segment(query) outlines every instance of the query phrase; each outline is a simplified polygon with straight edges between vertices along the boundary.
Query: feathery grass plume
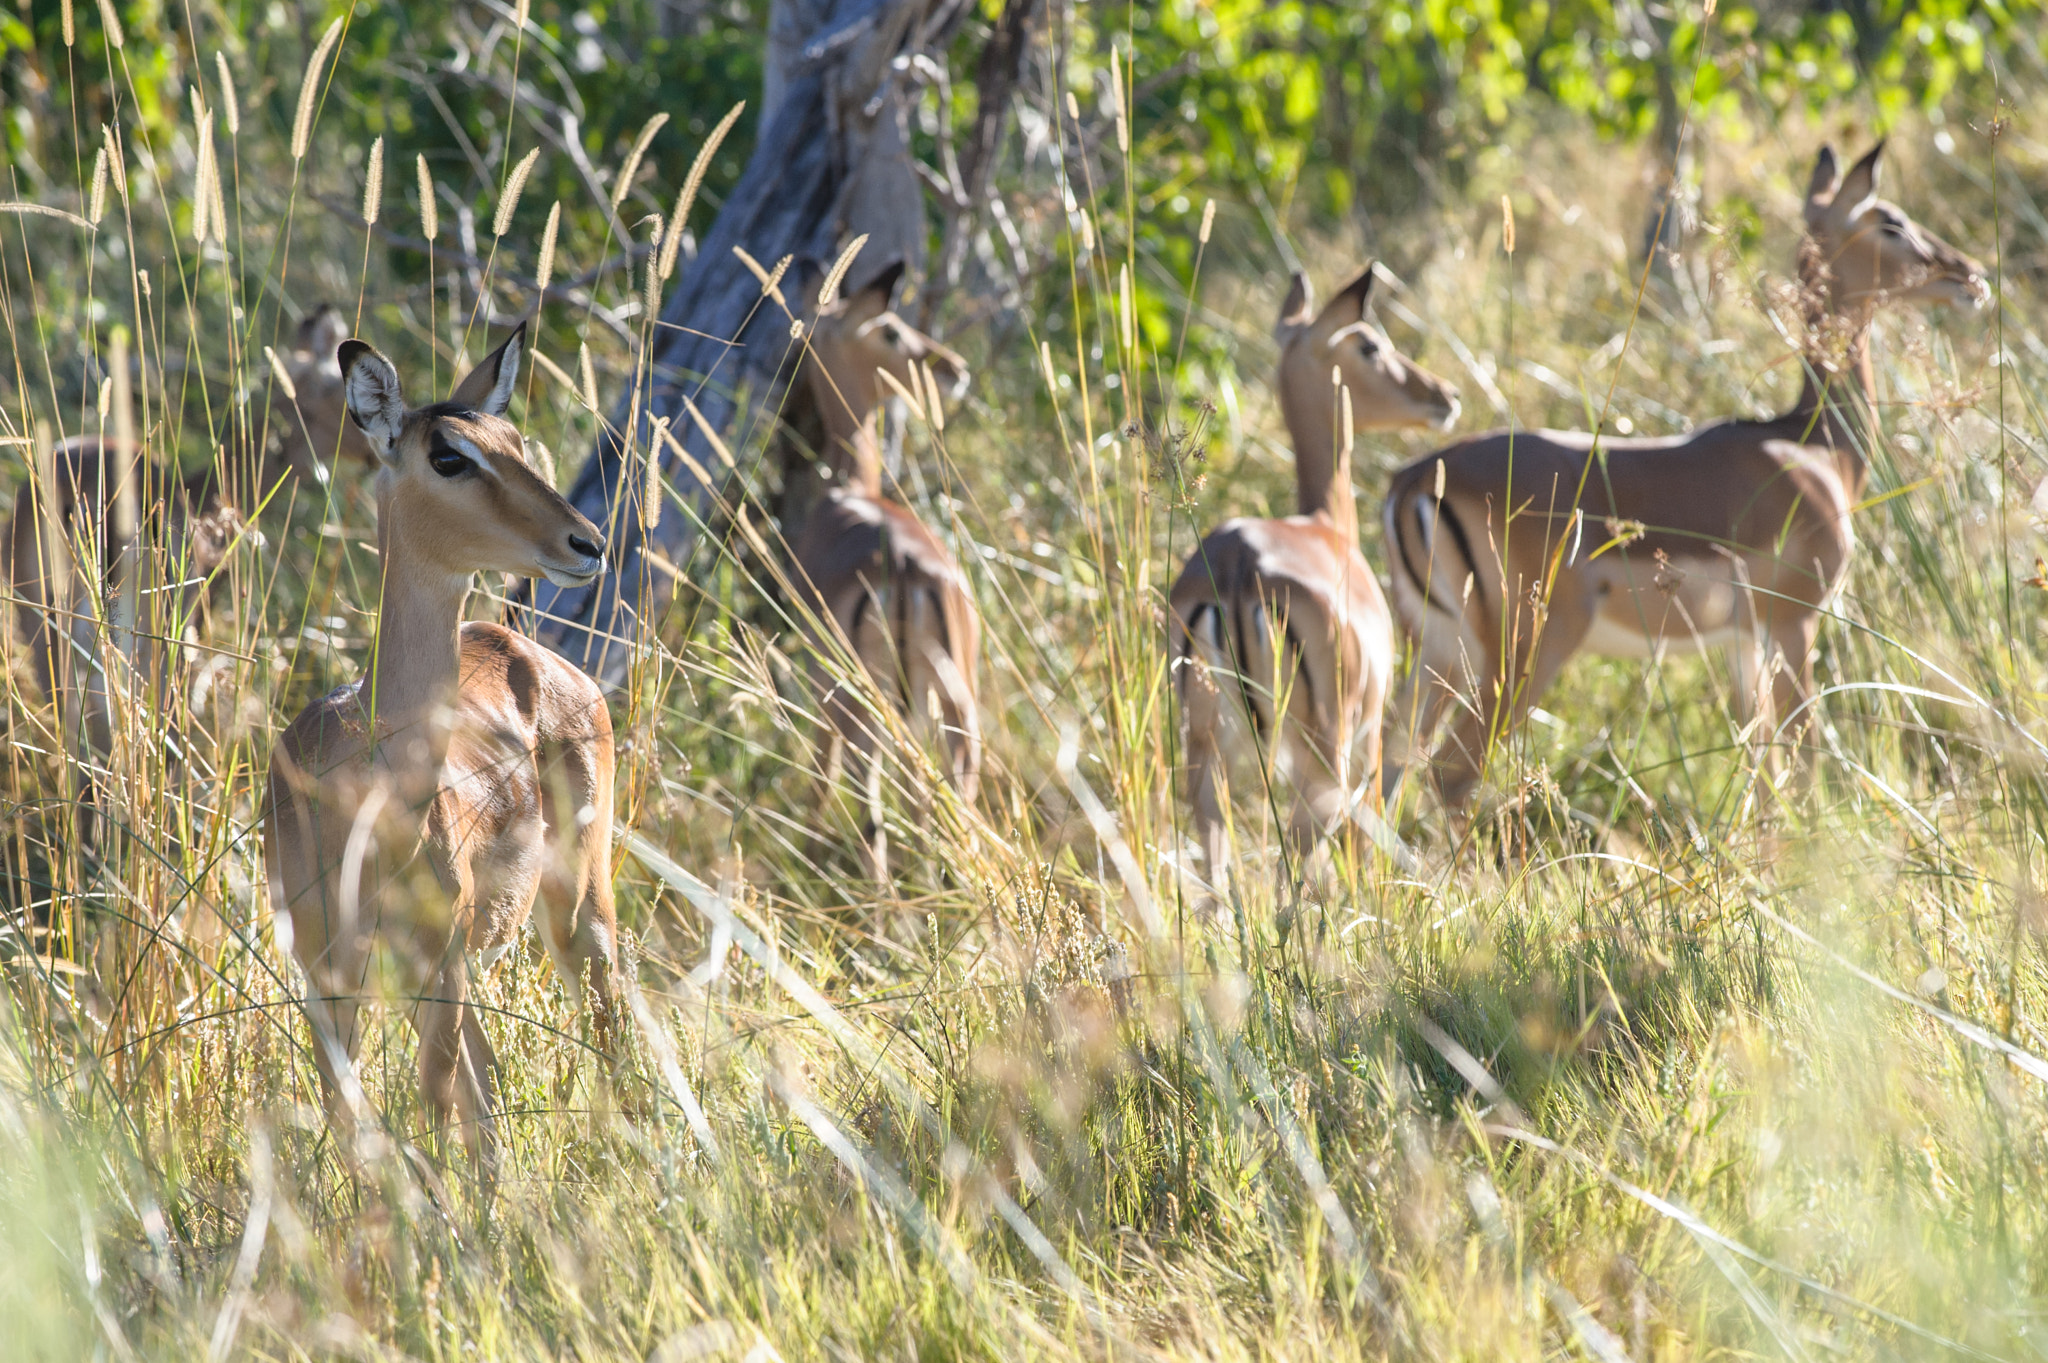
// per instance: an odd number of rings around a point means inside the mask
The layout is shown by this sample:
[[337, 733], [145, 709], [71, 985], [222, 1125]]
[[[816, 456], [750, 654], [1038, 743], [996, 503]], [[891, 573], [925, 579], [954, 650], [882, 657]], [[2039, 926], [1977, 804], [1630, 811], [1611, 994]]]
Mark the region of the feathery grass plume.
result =
[[1216, 204], [1213, 198], [1206, 199], [1198, 235], [1198, 243], [1202, 245], [1208, 244], [1212, 231], [1216, 213]]
[[779, 287], [781, 279], [794, 257], [785, 255], [770, 272], [741, 247], [735, 245], [732, 252], [759, 281], [763, 295], [771, 298], [788, 313], [790, 308]]
[[108, 174], [108, 157], [106, 145], [102, 144], [95, 157], [88, 201], [88, 219], [94, 226], [98, 225], [104, 214]]
[[524, 438], [528, 463], [550, 488], [557, 488], [558, 484], [555, 458], [551, 449], [537, 437], [529, 436]]
[[1444, 459], [1440, 458], [1435, 462], [1434, 477], [1434, 498], [1440, 502], [1444, 496], [1446, 485], [1446, 467]]
[[61, 28], [64, 45], [68, 48], [75, 46], [75, 21], [72, 0], [61, 0]]
[[101, 429], [105, 429], [110, 410], [112, 387], [111, 378], [103, 378], [100, 383], [97, 394], [96, 407]]
[[1078, 100], [1074, 92], [1070, 88], [1066, 94], [1066, 108], [1071, 119], [1078, 125], [1080, 121], [1080, 110]]
[[545, 294], [552, 279], [562, 204], [557, 199], [552, 205], [545, 225], [539, 253], [537, 269], [537, 283], [540, 293]]
[[298, 399], [296, 387], [288, 368], [271, 346], [265, 346], [264, 353], [278, 387], [288, 401], [296, 403]]
[[818, 305], [821, 309], [829, 306], [837, 300], [840, 288], [853, 262], [869, 239], [869, 234], [862, 234], [850, 241], [830, 268], [821, 286], [818, 298]]
[[929, 398], [929, 410], [934, 431], [943, 436], [945, 421], [942, 394], [928, 362], [920, 361], [917, 367], [922, 375], [924, 386]]
[[676, 252], [687, 225], [688, 216], [706, 175], [713, 156], [745, 108], [745, 102], [741, 101], [733, 106], [707, 137], [691, 166], [670, 218], [670, 241], [664, 243], [664, 280], [672, 268]]
[[1085, 209], [1080, 212], [1080, 229], [1083, 251], [1092, 253], [1095, 247], [1095, 235], [1091, 218]]
[[1504, 193], [1501, 197], [1502, 223], [1502, 243], [1505, 253], [1511, 255], [1515, 252], [1516, 240], [1515, 219], [1510, 196]]
[[239, 137], [240, 117], [237, 89], [224, 51], [216, 50], [216, 66], [222, 89], [223, 103], [227, 128], [231, 138]]
[[1355, 426], [1352, 396], [1348, 385], [1340, 386], [1341, 432], [1341, 441], [1340, 452], [1348, 452], [1353, 449], [1355, 442]]
[[98, 6], [102, 17], [106, 40], [109, 46], [117, 50], [123, 48], [125, 41], [125, 35], [111, 0], [98, 0]]
[[217, 174], [212, 139], [212, 115], [209, 110], [199, 118], [193, 213], [193, 234], [196, 243], [203, 246], [218, 227], [212, 222], [213, 206], [217, 197], [217, 187], [214, 182]]
[[419, 210], [422, 235], [430, 242], [438, 236], [438, 212], [435, 196], [435, 186], [423, 154], [418, 154], [416, 161], [419, 197]]
[[1049, 342], [1040, 341], [1040, 359], [1049, 394], [1056, 397], [1058, 389], [1057, 378], [1053, 363]]
[[1121, 329], [1125, 351], [1134, 349], [1134, 299], [1128, 264], [1119, 265], [1119, 298]]
[[1712, 19], [1716, 13], [1717, 7], [1717, 0], [1706, 0], [1703, 12], [1703, 17], [1707, 19]]
[[493, 236], [501, 238], [509, 228], [514, 213], [526, 182], [540, 154], [540, 148], [536, 146], [516, 164], [508, 179], [493, 220]]
[[516, 29], [523, 30], [527, 25], [530, 12], [530, 0], [518, 0], [514, 16]]
[[651, 215], [652, 230], [650, 234], [651, 250], [645, 265], [644, 294], [645, 316], [651, 320], [659, 315], [661, 308], [661, 286], [664, 277], [660, 268], [661, 249], [664, 239], [664, 224], [660, 215]]
[[622, 165], [611, 196], [611, 207], [617, 209], [630, 189], [645, 154], [654, 137], [670, 117], [666, 112], [660, 112], [651, 117], [643, 127]]
[[878, 378], [898, 396], [904, 400], [918, 420], [929, 423], [921, 396], [914, 393], [886, 369], [879, 368], [875, 371]]
[[1112, 94], [1117, 139], [1120, 153], [1127, 155], [1129, 151], [1128, 120], [1126, 107], [1124, 82], [1122, 73], [1123, 65], [1122, 59], [1112, 50], [1110, 63]]
[[294, 161], [302, 161], [308, 149], [313, 116], [318, 96], [320, 77], [326, 63], [340, 37], [343, 21], [337, 17], [327, 28], [307, 66], [298, 97], [291, 142], [291, 153]]
[[648, 447], [642, 492], [641, 517], [643, 535], [651, 533], [659, 525], [664, 497], [660, 454], [664, 437], [668, 431], [670, 420], [666, 417], [656, 417], [654, 421], [654, 431]]
[[367, 225], [375, 226], [380, 213], [383, 188], [384, 171], [383, 138], [379, 136], [374, 139], [368, 155], [363, 203], [363, 217]]
[[117, 192], [125, 202], [129, 196], [121, 145], [118, 136], [110, 125], [102, 124], [103, 141], [108, 157], [108, 168], [112, 182]]
[[583, 391], [580, 395], [588, 408], [594, 413], [598, 411], [597, 388], [592, 355], [586, 342], [579, 344], [579, 368]]

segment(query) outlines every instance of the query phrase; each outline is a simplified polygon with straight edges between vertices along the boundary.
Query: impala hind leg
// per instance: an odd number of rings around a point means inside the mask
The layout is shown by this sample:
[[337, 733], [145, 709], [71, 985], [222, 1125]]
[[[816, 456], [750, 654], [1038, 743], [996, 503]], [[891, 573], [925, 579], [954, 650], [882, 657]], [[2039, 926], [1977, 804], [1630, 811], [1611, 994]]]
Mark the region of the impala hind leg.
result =
[[1478, 705], [1460, 708], [1440, 757], [1436, 778], [1440, 795], [1447, 809], [1465, 811], [1478, 784], [1494, 743], [1509, 740], [1582, 644], [1592, 625], [1592, 610], [1558, 603], [1540, 627], [1525, 614], [1518, 630], [1522, 638], [1534, 638], [1533, 646], [1525, 649], [1520, 665], [1502, 665], [1480, 681]]
[[308, 983], [303, 1007], [312, 1035], [312, 1050], [328, 1122], [346, 1164], [353, 1170], [359, 1166], [359, 1108], [364, 1098], [353, 1065], [361, 1043], [360, 1014], [368, 964], [367, 942], [332, 942], [310, 960], [305, 950], [307, 933], [295, 934], [295, 948]]
[[1230, 854], [1227, 819], [1228, 803], [1226, 762], [1219, 743], [1219, 733], [1224, 723], [1221, 692], [1208, 666], [1195, 657], [1185, 657], [1177, 661], [1182, 705], [1187, 794], [1198, 841], [1204, 855], [1204, 875], [1213, 893], [1220, 897], [1227, 888]]
[[1474, 659], [1483, 655], [1475, 640], [1468, 639], [1465, 623], [1433, 610], [1424, 617], [1423, 631], [1409, 668], [1385, 714], [1381, 729], [1384, 756], [1378, 780], [1382, 806], [1392, 803], [1409, 768], [1420, 758], [1425, 761], [1447, 710], [1462, 692], [1476, 696]]
[[578, 1008], [588, 1007], [595, 1048], [611, 1062], [617, 1059], [618, 934], [611, 871], [614, 760], [607, 717], [602, 726], [602, 741], [569, 742], [550, 752], [542, 783], [542, 815], [549, 843], [536, 898], [538, 926], [548, 952]]
[[457, 1119], [457, 1130], [482, 1176], [489, 1181], [495, 1172], [499, 1145], [495, 1114], [494, 1059], [469, 999], [470, 983], [467, 964], [460, 946], [450, 943], [440, 952], [438, 967], [427, 979], [411, 1017], [418, 1040], [418, 1066], [421, 1091], [438, 1128], [446, 1129], [451, 1111]]
[[1782, 611], [1770, 621], [1768, 636], [1777, 663], [1771, 680], [1772, 723], [1783, 726], [1793, 746], [1795, 779], [1802, 790], [1811, 784], [1818, 755], [1819, 715], [1811, 703], [1815, 695], [1814, 668], [1815, 646], [1821, 618], [1817, 611], [1806, 611], [1795, 615]]

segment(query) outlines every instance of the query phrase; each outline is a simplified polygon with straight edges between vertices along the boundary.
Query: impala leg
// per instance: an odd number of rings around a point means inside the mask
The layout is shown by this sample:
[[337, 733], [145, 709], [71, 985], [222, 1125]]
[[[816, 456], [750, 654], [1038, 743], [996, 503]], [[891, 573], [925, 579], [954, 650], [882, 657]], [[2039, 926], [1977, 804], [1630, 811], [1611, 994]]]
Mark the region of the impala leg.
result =
[[569, 742], [552, 751], [542, 784], [542, 812], [551, 844], [538, 888], [537, 903], [540, 932], [559, 973], [579, 1007], [589, 1007], [595, 1048], [611, 1062], [617, 1061], [618, 934], [611, 871], [614, 761], [607, 720], [601, 741]]
[[1534, 648], [1527, 650], [1520, 666], [1503, 666], [1480, 682], [1480, 703], [1474, 708], [1462, 709], [1453, 723], [1438, 772], [1438, 787], [1447, 809], [1462, 810], [1468, 803], [1484, 769], [1492, 742], [1503, 742], [1520, 728], [1528, 713], [1553, 684], [1566, 663], [1581, 646], [1592, 624], [1592, 610], [1558, 601], [1540, 630], [1526, 617], [1520, 626], [1522, 637], [1535, 636]]
[[469, 1042], [469, 1033], [481, 1031], [469, 1001], [470, 986], [467, 965], [460, 947], [450, 941], [438, 955], [439, 967], [428, 977], [421, 998], [411, 1013], [418, 1040], [418, 1063], [421, 1092], [438, 1127], [445, 1127], [452, 1110], [459, 1122], [462, 1139], [476, 1165], [487, 1180], [494, 1173], [499, 1149], [492, 1101], [494, 1085], [488, 1069], [490, 1054], [487, 1041], [480, 1056]]
[[1433, 612], [1426, 617], [1422, 638], [1411, 666], [1386, 713], [1381, 729], [1385, 753], [1379, 780], [1382, 805], [1392, 802], [1409, 767], [1421, 756], [1425, 761], [1446, 710], [1458, 696], [1458, 685], [1472, 687], [1474, 670], [1470, 659], [1481, 654], [1466, 637], [1464, 623]]
[[359, 1014], [368, 958], [367, 942], [359, 940], [316, 943], [324, 949], [310, 956], [311, 933], [296, 932], [294, 945], [309, 985], [304, 1007], [313, 1038], [313, 1054], [324, 1107], [346, 1164], [353, 1170], [359, 1163], [357, 1100], [361, 1091], [352, 1067], [361, 1042]]
[[1792, 615], [1787, 611], [1771, 620], [1770, 646], [1778, 661], [1771, 680], [1774, 724], [1790, 724], [1788, 736], [1794, 744], [1797, 780], [1802, 789], [1811, 783], [1818, 747], [1819, 715], [1807, 704], [1814, 694], [1814, 651], [1821, 616], [1814, 610]]
[[1225, 764], [1217, 737], [1223, 721], [1221, 693], [1208, 666], [1192, 656], [1175, 664], [1182, 671], [1181, 689], [1188, 796], [1197, 835], [1203, 850], [1205, 875], [1213, 891], [1220, 895], [1226, 887], [1230, 855], [1226, 818], [1228, 797]]

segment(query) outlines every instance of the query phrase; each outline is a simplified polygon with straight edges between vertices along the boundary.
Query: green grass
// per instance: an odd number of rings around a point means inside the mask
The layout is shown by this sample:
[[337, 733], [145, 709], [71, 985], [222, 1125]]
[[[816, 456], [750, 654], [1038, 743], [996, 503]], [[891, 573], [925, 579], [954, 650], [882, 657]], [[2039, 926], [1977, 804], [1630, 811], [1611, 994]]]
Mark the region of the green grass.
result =
[[[1252, 869], [1224, 914], [1200, 914], [1170, 869], [1186, 847], [1159, 599], [1200, 529], [1289, 501], [1283, 436], [1266, 384], [1279, 289], [1264, 250], [1228, 208], [1194, 296], [1232, 370], [1165, 384], [1171, 345], [1123, 350], [1115, 319], [1116, 259], [1087, 258], [1074, 312], [1030, 327], [1067, 380], [1050, 394], [1031, 344], [976, 355], [977, 389], [939, 437], [913, 429], [908, 495], [962, 549], [985, 615], [989, 773], [978, 809], [961, 809], [908, 751], [891, 774], [936, 811], [897, 800], [898, 885], [878, 896], [813, 788], [818, 728], [797, 636], [777, 624], [751, 559], [701, 555], [619, 708], [621, 822], [666, 860], [620, 852], [617, 881], [645, 1015], [615, 1085], [601, 1083], [571, 1006], [530, 940], [485, 985], [510, 1134], [498, 1197], [478, 1197], [457, 1144], [425, 1129], [401, 1006], [379, 1010], [360, 1070], [396, 1152], [352, 1182], [324, 1132], [292, 965], [273, 941], [254, 820], [270, 739], [302, 703], [358, 668], [376, 604], [370, 501], [359, 469], [262, 516], [273, 551], [238, 550], [189, 666], [214, 669], [205, 703], [127, 704], [104, 798], [119, 829], [94, 857], [64, 833], [73, 782], [60, 723], [18, 674], [8, 696], [11, 905], [0, 930], [0, 1315], [14, 1356], [501, 1357], [1604, 1357], [2024, 1357], [2039, 1351], [2048, 1237], [2048, 927], [2038, 532], [2026, 513], [2048, 426], [2038, 267], [2008, 279], [2001, 312], [1881, 325], [1884, 439], [1860, 536], [1848, 593], [1822, 636], [1824, 752], [1809, 796], [1760, 801], [1717, 663], [1578, 661], [1493, 770], [1486, 816], [1462, 843], [1427, 802], [1403, 812], [1420, 871], [1346, 861], [1300, 887], [1281, 880], [1255, 803], [1238, 810]], [[1650, 281], [1632, 339], [1634, 206], [1613, 189], [1616, 149], [1565, 123], [1447, 200], [1377, 227], [1372, 246], [1405, 282], [1381, 314], [1402, 348], [1464, 386], [1470, 430], [1494, 421], [1489, 384], [1525, 424], [1580, 425], [1605, 399], [1639, 431], [1785, 405], [1797, 375], [1769, 315], [1790, 266], [1811, 132], [1711, 148], [1708, 223], [1676, 278]], [[142, 333], [150, 448], [194, 465], [222, 438], [223, 394], [265, 384], [278, 299], [362, 301], [362, 329], [413, 375], [483, 349], [453, 301], [286, 192], [284, 141], [244, 130], [234, 248], [192, 258], [189, 175], [111, 211], [94, 234], [8, 234], [3, 435], [98, 428], [88, 359], [109, 316]], [[1911, 122], [1894, 133], [1893, 198], [1986, 260], [2034, 259], [2048, 160], [2023, 138], [2001, 145], [1995, 220], [1984, 143], [1939, 158]], [[537, 344], [571, 373], [587, 340], [609, 405], [634, 353], [574, 312], [550, 309]], [[567, 462], [589, 446], [595, 418], [544, 375], [515, 412]], [[1367, 254], [1357, 241], [1317, 240], [1310, 268], [1326, 291]], [[1416, 439], [1361, 451], [1361, 505], [1373, 509], [1381, 470], [1428, 447]], [[1098, 239], [1122, 253], [1131, 213], [1118, 190], [1090, 206]], [[1512, 337], [1494, 206], [1517, 198]], [[1753, 246], [1715, 231], [1741, 200], [1764, 224]], [[314, 189], [352, 199], [361, 186], [308, 163]], [[173, 767], [150, 736], [177, 728], [192, 752]], [[637, 288], [618, 273], [596, 286], [614, 304]]]

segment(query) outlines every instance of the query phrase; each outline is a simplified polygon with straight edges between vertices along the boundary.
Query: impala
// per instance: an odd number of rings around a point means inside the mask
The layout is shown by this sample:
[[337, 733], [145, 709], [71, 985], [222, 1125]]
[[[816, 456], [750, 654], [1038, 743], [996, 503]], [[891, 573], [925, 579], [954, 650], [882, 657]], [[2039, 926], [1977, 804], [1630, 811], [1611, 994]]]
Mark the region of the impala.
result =
[[1850, 516], [1866, 487], [1865, 443], [1874, 431], [1870, 328], [1878, 308], [1892, 301], [1979, 307], [1988, 296], [1983, 267], [1877, 197], [1882, 142], [1842, 176], [1832, 149], [1821, 150], [1806, 194], [1800, 263], [1808, 310], [1803, 388], [1791, 410], [1772, 420], [1725, 420], [1676, 437], [1627, 439], [1547, 430], [1484, 434], [1414, 462], [1395, 474], [1384, 511], [1395, 606], [1416, 658], [1394, 710], [1386, 786], [1390, 794], [1413, 747], [1425, 749], [1447, 705], [1457, 699], [1457, 720], [1436, 761], [1438, 789], [1448, 808], [1461, 809], [1479, 780], [1490, 745], [1515, 730], [1575, 652], [1645, 658], [1673, 649], [1729, 648], [1734, 656], [1736, 709], [1747, 726], [1765, 707], [1789, 724], [1813, 697], [1813, 651], [1820, 620], [1841, 587], [1854, 544]]
[[1406, 358], [1364, 317], [1374, 278], [1371, 266], [1317, 312], [1306, 275], [1297, 273], [1273, 334], [1281, 347], [1276, 391], [1296, 454], [1297, 514], [1283, 519], [1232, 519], [1203, 539], [1169, 593], [1175, 678], [1184, 716], [1189, 795], [1212, 886], [1221, 889], [1227, 864], [1226, 779], [1229, 769], [1261, 771], [1261, 786], [1277, 780], [1292, 786], [1291, 834], [1304, 847], [1350, 820], [1354, 799], [1377, 804], [1381, 709], [1393, 667], [1392, 623], [1376, 577], [1360, 554], [1351, 472], [1352, 429], [1448, 428], [1459, 412], [1455, 389]]
[[[207, 604], [201, 585], [208, 582], [246, 526], [242, 506], [254, 506], [289, 472], [321, 485], [328, 481], [326, 458], [339, 454], [366, 460], [371, 456], [359, 432], [346, 429], [336, 348], [345, 335], [338, 312], [325, 304], [301, 322], [284, 357], [261, 428], [231, 436], [225, 470], [211, 466], [181, 479], [169, 478], [151, 462], [136, 468], [144, 538], [161, 544], [166, 572], [146, 571], [146, 585], [160, 581], [176, 584], [141, 632], [141, 646], [181, 631]], [[28, 658], [30, 673], [45, 699], [62, 700], [61, 691], [74, 692], [89, 746], [100, 754], [111, 747], [111, 717], [93, 588], [83, 565], [97, 558], [101, 583], [109, 583], [126, 547], [114, 526], [116, 492], [132, 461], [117, 457], [124, 447], [111, 436], [76, 436], [57, 445], [49, 463], [55, 484], [38, 498], [24, 488], [0, 533], [0, 575], [6, 582], [13, 609], [2, 616]], [[77, 686], [59, 686], [59, 644], [65, 638]], [[163, 679], [150, 646], [137, 669]]]
[[[898, 262], [861, 291], [812, 310], [814, 315], [804, 369], [824, 425], [829, 490], [806, 519], [793, 548], [799, 587], [824, 634], [839, 636], [879, 689], [902, 710], [921, 739], [938, 729], [949, 755], [947, 775], [965, 803], [974, 799], [982, 759], [977, 696], [979, 620], [966, 583], [952, 555], [912, 511], [884, 497], [877, 417], [883, 395], [878, 374], [886, 371], [909, 393], [925, 391], [913, 368], [922, 365], [957, 398], [969, 378], [964, 361], [889, 311], [890, 295], [903, 270]], [[884, 731], [851, 686], [826, 676], [822, 660], [815, 665], [832, 734], [822, 769], [834, 780], [848, 746], [860, 757], [869, 822], [861, 837], [867, 868], [878, 882], [887, 878], [887, 839], [882, 806]]]
[[504, 418], [514, 389], [525, 324], [440, 403], [408, 411], [392, 364], [368, 344], [350, 339], [339, 351], [348, 413], [379, 460], [376, 487], [383, 596], [366, 675], [309, 705], [282, 734], [272, 755], [264, 832], [270, 889], [280, 928], [308, 977], [307, 1010], [329, 1115], [352, 1158], [357, 1109], [353, 1062], [370, 952], [383, 939], [409, 985], [423, 1095], [438, 1118], [456, 1108], [471, 1152], [487, 1170], [495, 1161], [493, 1052], [471, 999], [472, 956], [487, 965], [509, 949], [538, 900], [541, 938], [573, 994], [592, 998], [599, 1050], [611, 1050], [618, 953], [610, 874], [614, 755], [610, 718], [595, 682], [548, 650], [497, 625], [461, 620], [473, 574], [490, 570], [584, 586], [604, 571], [603, 536], [526, 463], [521, 433]]

